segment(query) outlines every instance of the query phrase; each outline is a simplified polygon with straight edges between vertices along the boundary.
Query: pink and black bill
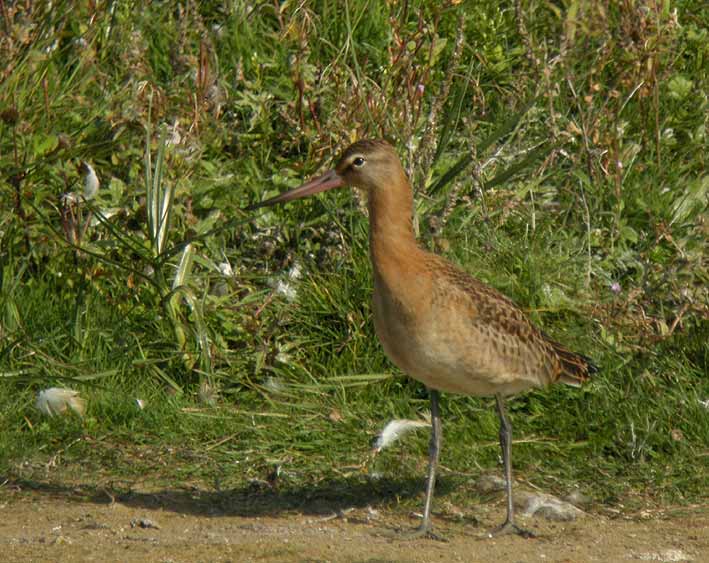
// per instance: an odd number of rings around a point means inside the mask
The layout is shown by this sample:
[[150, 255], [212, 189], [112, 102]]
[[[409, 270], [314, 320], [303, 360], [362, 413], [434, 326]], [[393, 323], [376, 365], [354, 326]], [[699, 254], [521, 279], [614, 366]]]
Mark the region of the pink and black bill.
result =
[[251, 211], [263, 207], [270, 206], [291, 201], [339, 187], [344, 186], [345, 182], [343, 178], [333, 169], [323, 175], [309, 181], [298, 187], [261, 202], [257, 203], [245, 208], [245, 211]]

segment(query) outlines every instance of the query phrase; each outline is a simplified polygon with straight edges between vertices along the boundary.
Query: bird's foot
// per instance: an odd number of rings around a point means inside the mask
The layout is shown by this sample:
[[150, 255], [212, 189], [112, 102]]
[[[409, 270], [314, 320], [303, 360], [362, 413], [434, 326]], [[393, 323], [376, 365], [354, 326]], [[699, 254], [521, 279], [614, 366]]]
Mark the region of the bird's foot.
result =
[[428, 539], [441, 542], [448, 542], [447, 538], [434, 532], [430, 523], [422, 523], [419, 527], [413, 530], [409, 530], [401, 533], [402, 539]]
[[511, 534], [515, 534], [520, 536], [524, 538], [533, 538], [537, 535], [530, 531], [520, 527], [513, 522], [508, 520], [503, 524], [499, 527], [490, 532], [490, 537], [493, 537]]
[[392, 530], [384, 534], [389, 538], [408, 541], [408, 540], [427, 539], [442, 542], [448, 542], [449, 540], [443, 536], [433, 532], [432, 527], [430, 523], [422, 523], [418, 528], [411, 530]]

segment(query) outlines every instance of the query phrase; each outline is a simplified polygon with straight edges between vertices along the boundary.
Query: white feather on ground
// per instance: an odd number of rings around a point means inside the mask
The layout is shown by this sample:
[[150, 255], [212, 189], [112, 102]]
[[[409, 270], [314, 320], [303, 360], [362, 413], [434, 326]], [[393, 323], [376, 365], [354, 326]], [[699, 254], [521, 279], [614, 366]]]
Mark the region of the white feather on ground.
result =
[[378, 453], [385, 448], [390, 446], [411, 431], [426, 427], [431, 428], [430, 416], [425, 416], [426, 420], [419, 420], [397, 419], [391, 420], [383, 429], [379, 434], [373, 446], [374, 453]]
[[86, 403], [84, 399], [79, 396], [79, 392], [71, 389], [53, 387], [40, 391], [35, 402], [35, 407], [46, 416], [53, 416], [66, 413], [69, 408], [82, 417], [85, 411]]
[[98, 177], [93, 167], [87, 162], [82, 162], [82, 171], [84, 174], [84, 197], [88, 200], [93, 199], [97, 195], [100, 184]]
[[222, 276], [230, 278], [234, 276], [234, 272], [232, 266], [228, 261], [218, 263], [217, 268]]

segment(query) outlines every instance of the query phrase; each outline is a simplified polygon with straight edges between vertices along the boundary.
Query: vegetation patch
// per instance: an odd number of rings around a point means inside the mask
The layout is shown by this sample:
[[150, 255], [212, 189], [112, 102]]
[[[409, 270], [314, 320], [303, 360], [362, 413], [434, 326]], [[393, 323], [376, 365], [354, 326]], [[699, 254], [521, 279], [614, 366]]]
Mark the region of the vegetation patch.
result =
[[[707, 497], [709, 440], [707, 205], [709, 13], [696, 1], [603, 3], [385, 2], [292, 2], [153, 4], [137, 11], [128, 3], [3, 3], [0, 16], [0, 330], [0, 475], [17, 482], [77, 480], [88, 486], [117, 482], [188, 483], [245, 495], [300, 497], [369, 495], [396, 502], [422, 492], [427, 436], [422, 430], [375, 456], [371, 442], [391, 418], [421, 419], [428, 407], [424, 388], [401, 375], [385, 358], [372, 329], [366, 216], [356, 195], [335, 192], [290, 206], [245, 214], [242, 208], [293, 186], [315, 173], [356, 138], [386, 137], [396, 146], [416, 190], [416, 226], [422, 242], [514, 299], [552, 337], [594, 358], [602, 370], [582, 391], [558, 387], [526, 394], [511, 401], [516, 478], [554, 493], [579, 488], [600, 505], [629, 508], [655, 503], [695, 503]], [[492, 400], [445, 396], [442, 492], [465, 503], [476, 499], [470, 482], [498, 466], [497, 425]], [[85, 400], [85, 412], [47, 417], [34, 407], [39, 390], [71, 387]]]

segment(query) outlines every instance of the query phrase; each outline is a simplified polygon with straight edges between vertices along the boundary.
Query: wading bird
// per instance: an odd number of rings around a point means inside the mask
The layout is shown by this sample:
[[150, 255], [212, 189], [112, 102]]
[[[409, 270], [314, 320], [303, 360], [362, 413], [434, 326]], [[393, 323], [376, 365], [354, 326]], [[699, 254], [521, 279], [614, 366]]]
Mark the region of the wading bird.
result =
[[439, 411], [439, 391], [479, 396], [495, 396], [500, 425], [499, 436], [506, 480], [507, 516], [505, 522], [492, 533], [517, 533], [524, 536], [532, 535], [516, 525], [512, 493], [511, 446], [511, 425], [505, 413], [504, 398], [515, 393], [557, 382], [579, 386], [598, 370], [589, 358], [568, 350], [536, 328], [511, 300], [444, 259], [421, 248], [416, 241], [412, 223], [413, 201], [412, 190], [395, 150], [383, 140], [364, 140], [355, 143], [345, 150], [334, 169], [294, 189], [250, 207], [249, 210], [286, 202], [342, 186], [352, 186], [365, 191], [368, 199], [370, 252], [374, 281], [373, 306], [375, 330], [387, 356], [405, 373], [426, 385], [430, 392], [432, 429], [423, 520], [415, 535], [431, 535], [431, 509], [441, 442], [441, 423]]

